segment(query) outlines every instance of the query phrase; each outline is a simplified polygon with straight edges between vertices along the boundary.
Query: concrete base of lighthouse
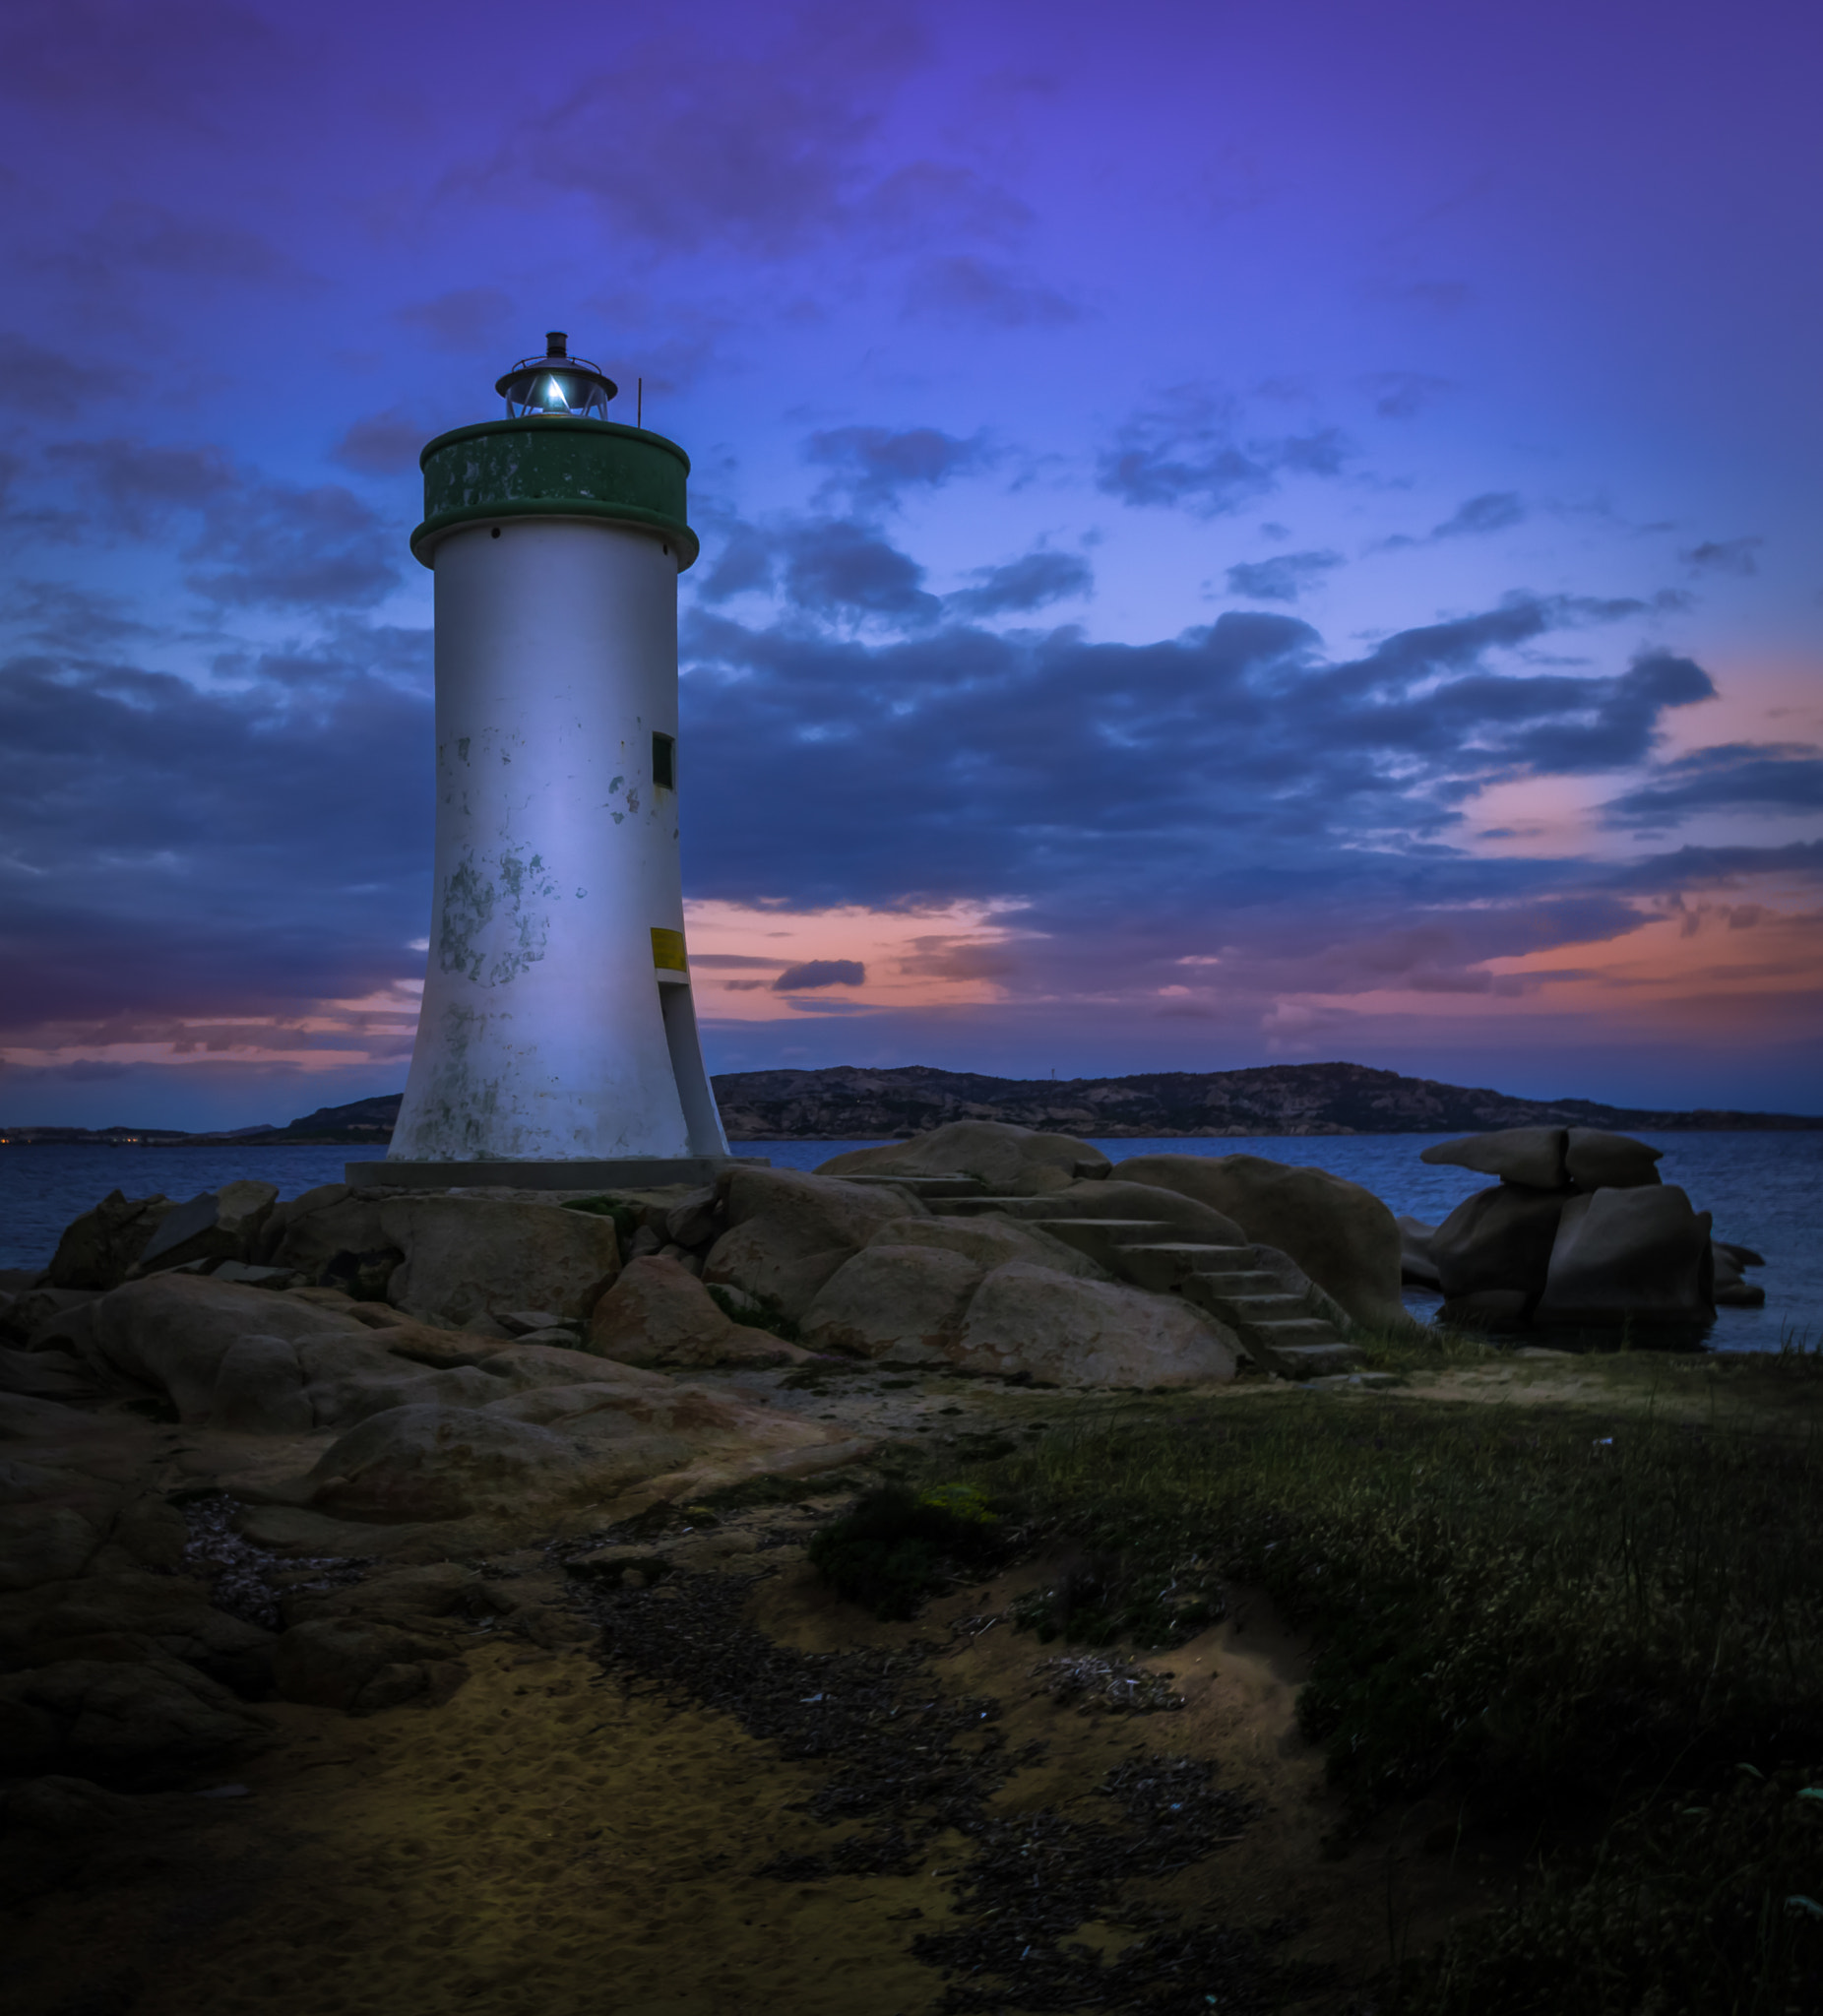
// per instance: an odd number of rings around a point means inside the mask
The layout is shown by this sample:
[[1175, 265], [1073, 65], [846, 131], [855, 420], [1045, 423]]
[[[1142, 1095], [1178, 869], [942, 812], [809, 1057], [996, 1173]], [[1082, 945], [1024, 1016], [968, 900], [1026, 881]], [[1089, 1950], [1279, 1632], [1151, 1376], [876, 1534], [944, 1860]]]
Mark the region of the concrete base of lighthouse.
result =
[[603, 1161], [350, 1162], [345, 1166], [345, 1180], [355, 1188], [384, 1187], [413, 1190], [488, 1187], [576, 1191], [645, 1189], [681, 1184], [712, 1184], [723, 1171], [739, 1166], [771, 1166], [770, 1158], [702, 1157], [635, 1159]]

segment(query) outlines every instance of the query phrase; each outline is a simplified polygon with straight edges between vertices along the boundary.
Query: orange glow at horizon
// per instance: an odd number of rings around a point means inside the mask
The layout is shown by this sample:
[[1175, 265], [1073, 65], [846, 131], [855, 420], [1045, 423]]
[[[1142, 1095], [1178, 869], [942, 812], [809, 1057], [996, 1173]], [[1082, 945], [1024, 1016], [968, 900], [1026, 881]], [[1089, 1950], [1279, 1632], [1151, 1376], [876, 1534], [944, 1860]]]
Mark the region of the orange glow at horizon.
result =
[[[849, 1004], [909, 1009], [983, 1004], [1005, 999], [1004, 961], [997, 950], [1021, 933], [993, 919], [1014, 906], [964, 902], [927, 910], [880, 913], [852, 905], [810, 913], [707, 900], [685, 904], [692, 986], [699, 1017], [745, 1022], [815, 1020]], [[795, 966], [836, 961], [857, 964], [865, 973], [863, 981], [781, 992], [773, 983]]]

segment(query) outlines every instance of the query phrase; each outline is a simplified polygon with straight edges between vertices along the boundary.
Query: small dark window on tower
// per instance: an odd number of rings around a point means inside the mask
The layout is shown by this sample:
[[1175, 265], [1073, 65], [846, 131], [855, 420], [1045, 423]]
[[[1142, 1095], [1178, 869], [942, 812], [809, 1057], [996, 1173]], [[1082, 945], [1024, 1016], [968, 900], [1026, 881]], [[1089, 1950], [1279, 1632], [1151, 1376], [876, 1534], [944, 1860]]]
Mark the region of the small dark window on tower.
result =
[[675, 789], [675, 742], [673, 737], [655, 732], [653, 739], [652, 779], [655, 787]]

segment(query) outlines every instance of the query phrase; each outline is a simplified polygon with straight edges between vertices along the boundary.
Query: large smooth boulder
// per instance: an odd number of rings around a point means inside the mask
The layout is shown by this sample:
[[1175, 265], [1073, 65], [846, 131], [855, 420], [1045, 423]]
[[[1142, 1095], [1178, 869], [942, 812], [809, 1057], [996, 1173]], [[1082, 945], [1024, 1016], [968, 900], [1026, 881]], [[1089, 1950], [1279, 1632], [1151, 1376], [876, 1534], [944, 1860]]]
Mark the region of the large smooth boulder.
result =
[[875, 1233], [871, 1244], [937, 1249], [965, 1257], [982, 1274], [1018, 1260], [1082, 1279], [1104, 1280], [1111, 1278], [1099, 1263], [1039, 1227], [996, 1214], [966, 1217], [902, 1218], [888, 1222]]
[[320, 1186], [277, 1205], [264, 1229], [259, 1256], [266, 1263], [301, 1274], [312, 1285], [340, 1288], [364, 1299], [382, 1300], [393, 1274], [406, 1258], [402, 1249], [388, 1237], [380, 1217], [385, 1193], [357, 1192], [345, 1183]]
[[145, 1274], [202, 1261], [251, 1261], [256, 1251], [261, 1230], [278, 1198], [278, 1186], [253, 1179], [239, 1179], [199, 1195], [163, 1214], [139, 1257], [138, 1269]]
[[658, 1472], [680, 1467], [689, 1452], [678, 1437], [646, 1437], [622, 1415], [623, 1446], [616, 1451], [489, 1410], [416, 1405], [377, 1413], [337, 1440], [309, 1473], [309, 1503], [333, 1516], [376, 1523], [452, 1520], [478, 1513], [509, 1517], [531, 1506], [582, 1499]]
[[1438, 1228], [1409, 1216], [1400, 1216], [1396, 1222], [1401, 1235], [1401, 1270], [1403, 1283], [1440, 1291], [1442, 1284], [1432, 1247]]
[[130, 1200], [117, 1188], [93, 1209], [77, 1218], [63, 1232], [50, 1264], [48, 1286], [54, 1289], [104, 1291], [118, 1286], [138, 1262], [165, 1215], [177, 1207], [161, 1193]]
[[1410, 1321], [1401, 1296], [1402, 1243], [1398, 1220], [1381, 1200], [1362, 1186], [1321, 1168], [1286, 1165], [1248, 1154], [1214, 1157], [1168, 1154], [1126, 1159], [1115, 1166], [1110, 1181], [1136, 1182], [1178, 1191], [1238, 1224], [1247, 1239], [1284, 1251], [1358, 1324], [1405, 1327]]
[[702, 1278], [706, 1283], [730, 1285], [771, 1304], [794, 1322], [801, 1319], [825, 1282], [887, 1222], [908, 1215], [928, 1215], [921, 1203], [903, 1193], [786, 1170], [740, 1168], [720, 1178], [718, 1188], [729, 1228], [717, 1239], [706, 1258]]
[[285, 1700], [366, 1714], [412, 1699], [444, 1701], [468, 1675], [468, 1669], [453, 1658], [449, 1635], [421, 1625], [414, 1630], [369, 1616], [322, 1616], [293, 1625], [279, 1636], [274, 1657], [275, 1685]]
[[617, 1391], [670, 1390], [663, 1375], [567, 1348], [525, 1341], [503, 1342], [397, 1319], [355, 1338], [334, 1337], [307, 1340], [297, 1352], [316, 1427], [345, 1427], [397, 1407], [427, 1405], [485, 1408], [528, 1391], [589, 1382]]
[[0, 1392], [73, 1401], [95, 1398], [98, 1391], [94, 1377], [71, 1353], [54, 1348], [37, 1351], [15, 1351], [0, 1347]]
[[628, 1262], [612, 1288], [597, 1303], [590, 1326], [590, 1351], [605, 1358], [641, 1366], [771, 1365], [805, 1359], [809, 1354], [775, 1336], [731, 1319], [710, 1294], [699, 1279], [675, 1261], [652, 1254]]
[[156, 1656], [180, 1662], [240, 1693], [260, 1693], [270, 1680], [272, 1637], [264, 1629], [214, 1606], [208, 1586], [186, 1575], [128, 1568], [48, 1584], [0, 1602], [0, 1660], [11, 1666], [38, 1666], [68, 1658]]
[[1546, 1191], [1507, 1182], [1478, 1192], [1457, 1207], [1431, 1236], [1429, 1250], [1443, 1294], [1453, 1301], [1489, 1292], [1516, 1293], [1534, 1301], [1543, 1292], [1559, 1219], [1571, 1193], [1563, 1190]]
[[30, 1502], [0, 1507], [0, 1592], [18, 1591], [80, 1575], [102, 1542], [96, 1526], [71, 1506]]
[[1157, 1294], [1118, 1285], [1077, 1279], [1017, 1261], [992, 1271], [975, 1291], [959, 1336], [942, 1354], [947, 1362], [969, 1371], [1029, 1378], [1055, 1386], [1179, 1387], [1233, 1379], [1239, 1352], [1236, 1340], [1210, 1317], [1175, 1295]]
[[1563, 1207], [1548, 1265], [1547, 1283], [1536, 1315], [1556, 1320], [1617, 1322], [1635, 1316], [1648, 1320], [1706, 1320], [1714, 1311], [1711, 1214], [1695, 1212], [1680, 1186], [1661, 1185], [1623, 1189], [1603, 1189], [1570, 1199]]
[[29, 1290], [12, 1297], [0, 1315], [0, 1334], [31, 1352], [60, 1343], [71, 1318], [80, 1320], [81, 1312], [97, 1300], [102, 1291], [44, 1288]]
[[[1759, 1307], [1764, 1305], [1767, 1294], [1763, 1286], [1745, 1280], [1739, 1255], [1747, 1250], [1712, 1239], [1713, 1271], [1713, 1295], [1717, 1307]], [[1750, 1264], [1765, 1264], [1755, 1256]]]
[[389, 1285], [388, 1300], [412, 1316], [458, 1328], [495, 1310], [547, 1309], [569, 1320], [586, 1317], [619, 1272], [620, 1258], [613, 1220], [546, 1204], [476, 1198], [409, 1195], [384, 1201], [379, 1210], [385, 1242], [407, 1256]]
[[820, 1424], [691, 1386], [636, 1384], [656, 1376], [595, 1360], [602, 1382], [529, 1390], [482, 1409], [406, 1406], [372, 1417], [338, 1439], [301, 1481], [297, 1492], [316, 1509], [340, 1518], [377, 1523], [460, 1519], [473, 1514], [518, 1521], [560, 1505], [598, 1501], [657, 1479], [699, 1489], [762, 1471], [805, 1472], [835, 1467], [856, 1451]]
[[1549, 1190], [1562, 1188], [1567, 1182], [1565, 1160], [1569, 1129], [1558, 1127], [1528, 1127], [1493, 1130], [1433, 1145], [1420, 1152], [1419, 1160], [1427, 1165], [1460, 1166], [1533, 1189]]
[[0, 1777], [61, 1769], [101, 1780], [156, 1781], [271, 1739], [271, 1720], [196, 1670], [174, 1661], [126, 1662], [72, 1660], [0, 1676]]
[[1664, 1152], [1632, 1138], [1594, 1129], [1572, 1128], [1568, 1131], [1565, 1158], [1567, 1180], [1580, 1191], [1591, 1192], [1600, 1188], [1627, 1188], [1657, 1185], [1663, 1181], [1656, 1166]]
[[360, 1326], [341, 1314], [263, 1290], [219, 1283], [200, 1275], [157, 1273], [120, 1287], [90, 1307], [85, 1354], [97, 1369], [166, 1393], [185, 1421], [209, 1418], [223, 1355], [243, 1337], [256, 1336], [296, 1342], [322, 1336], [361, 1336]]
[[819, 1349], [866, 1358], [912, 1362], [938, 1361], [961, 1334], [970, 1300], [983, 1278], [983, 1267], [963, 1254], [934, 1246], [883, 1244], [877, 1241], [848, 1260], [824, 1285], [802, 1320], [802, 1335]]
[[218, 1366], [210, 1413], [211, 1424], [230, 1430], [286, 1434], [309, 1433], [316, 1424], [313, 1408], [304, 1388], [304, 1376], [295, 1342], [268, 1335], [251, 1335], [237, 1339], [223, 1354]]
[[992, 1194], [1027, 1196], [1062, 1189], [1085, 1175], [1106, 1172], [1109, 1159], [1086, 1141], [995, 1121], [964, 1120], [949, 1123], [906, 1141], [846, 1153], [819, 1166], [819, 1175], [969, 1175], [977, 1178]]

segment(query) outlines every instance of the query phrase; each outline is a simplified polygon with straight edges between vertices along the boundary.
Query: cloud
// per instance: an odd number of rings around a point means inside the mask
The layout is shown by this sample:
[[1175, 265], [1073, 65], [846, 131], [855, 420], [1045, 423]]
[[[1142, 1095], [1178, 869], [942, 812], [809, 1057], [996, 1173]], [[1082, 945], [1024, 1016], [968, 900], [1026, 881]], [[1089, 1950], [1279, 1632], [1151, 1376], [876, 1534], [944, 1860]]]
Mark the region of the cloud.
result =
[[1370, 375], [1363, 383], [1373, 397], [1376, 413], [1382, 417], [1402, 419], [1414, 417], [1454, 387], [1453, 381], [1414, 371], [1388, 371]]
[[907, 284], [906, 313], [914, 317], [974, 321], [1004, 329], [1058, 327], [1082, 320], [1083, 309], [1065, 295], [1033, 277], [1004, 264], [964, 253], [923, 259], [914, 266]]
[[[1229, 958], [1210, 919], [1243, 938], [1293, 937], [1319, 913], [1352, 933], [1416, 905], [1470, 911], [1457, 928], [1477, 959], [1519, 936], [1530, 946], [1571, 927], [1565, 909], [1521, 932], [1505, 907], [1580, 870], [1464, 853], [1464, 808], [1492, 783], [1624, 768], [1652, 756], [1667, 714], [1711, 696], [1709, 676], [1690, 661], [1655, 653], [1612, 672], [1537, 671], [1518, 655], [1540, 637], [1628, 619], [1639, 602], [1517, 596], [1477, 614], [1396, 633], [1361, 656], [1331, 660], [1317, 631], [1287, 613], [1235, 610], [1176, 638], [1147, 644], [1090, 643], [1072, 631], [1001, 634], [960, 623], [877, 642], [807, 631], [792, 618], [756, 626], [699, 614], [686, 625], [685, 725], [700, 786], [685, 830], [689, 886], [705, 898], [821, 907], [1022, 899], [1040, 937], [1048, 928], [1138, 964], [1195, 949]], [[1621, 929], [1631, 911], [1617, 894], [1589, 899], [1603, 929]], [[1012, 955], [1028, 975], [1048, 956], [1029, 945]]]
[[1651, 893], [1706, 887], [1734, 887], [1749, 879], [1765, 876], [1783, 879], [1823, 880], [1823, 840], [1789, 843], [1778, 847], [1726, 847], [1686, 846], [1605, 871], [1606, 886], [1630, 893]]
[[1113, 445], [1098, 457], [1098, 487], [1131, 505], [1182, 506], [1211, 517], [1234, 511], [1276, 490], [1281, 472], [1337, 475], [1352, 450], [1338, 430], [1327, 427], [1307, 435], [1239, 439], [1234, 405], [1198, 386], [1178, 387], [1154, 406], [1134, 412], [1118, 431]]
[[174, 0], [155, 11], [111, 0], [26, 0], [8, 9], [0, 51], [0, 87], [40, 110], [48, 105], [76, 118], [88, 117], [111, 133], [120, 124], [156, 123], [205, 129], [222, 107], [250, 94], [250, 81], [284, 75], [295, 63], [295, 53], [255, 11], [227, 0]]
[[711, 604], [749, 592], [776, 592], [798, 611], [821, 622], [849, 624], [873, 620], [912, 629], [932, 626], [942, 615], [942, 602], [923, 589], [924, 568], [868, 526], [849, 519], [801, 520], [773, 530], [737, 523], [698, 594]]
[[464, 355], [505, 341], [516, 310], [512, 297], [499, 287], [485, 284], [447, 291], [422, 302], [409, 304], [395, 311], [394, 320], [428, 340], [435, 348]]
[[[580, 77], [564, 96], [524, 121], [473, 179], [513, 205], [532, 199], [529, 188], [571, 192], [595, 205], [616, 238], [674, 255], [722, 246], [772, 259], [800, 252], [840, 227], [867, 226], [871, 198], [888, 206], [880, 224], [891, 235], [893, 205], [873, 157], [880, 120], [901, 83], [925, 61], [924, 36], [907, 17], [813, 8], [793, 17], [760, 11], [742, 18], [707, 20], [618, 50], [612, 68]], [[940, 208], [924, 220], [927, 232], [949, 221]]]
[[234, 690], [210, 692], [100, 650], [23, 652], [0, 664], [0, 737], [18, 770], [0, 803], [0, 963], [9, 972], [2, 1041], [183, 1041], [186, 1019], [279, 1020], [261, 1039], [271, 1047], [309, 1048], [329, 1040], [294, 1027], [316, 1000], [364, 998], [411, 969], [400, 945], [422, 930], [429, 872], [431, 712], [429, 697], [371, 671], [353, 655], [306, 684], [250, 676]]
[[983, 433], [964, 440], [930, 427], [896, 430], [875, 426], [849, 426], [813, 433], [805, 446], [806, 459], [832, 471], [827, 489], [846, 493], [858, 508], [896, 504], [906, 489], [938, 489], [958, 475], [977, 472], [994, 460]]
[[1707, 811], [1748, 811], [1773, 816], [1823, 811], [1823, 750], [1812, 745], [1734, 743], [1711, 746], [1658, 766], [1643, 785], [1603, 806], [1607, 822], [1614, 825], [1664, 827]]
[[162, 528], [174, 510], [199, 510], [237, 487], [239, 479], [225, 452], [210, 443], [190, 449], [116, 437], [101, 440], [52, 443], [44, 452], [50, 465], [71, 471], [102, 501], [113, 524], [140, 537]]
[[837, 986], [856, 987], [865, 983], [865, 964], [852, 960], [813, 960], [788, 967], [771, 982], [773, 991], [783, 993], [803, 992]]
[[1528, 512], [1519, 496], [1513, 492], [1485, 492], [1464, 501], [1451, 516], [1433, 527], [1428, 534], [1418, 538], [1408, 535], [1394, 535], [1377, 542], [1375, 550], [1388, 551], [1413, 548], [1459, 537], [1487, 536], [1513, 527], [1525, 521]]
[[389, 556], [397, 541], [397, 531], [340, 484], [305, 488], [269, 481], [210, 510], [200, 537], [187, 551], [189, 585], [208, 599], [226, 605], [305, 606], [316, 609], [368, 607], [383, 599], [398, 583], [399, 567]]
[[440, 430], [395, 407], [350, 423], [331, 452], [332, 461], [363, 474], [392, 475], [415, 469], [421, 449]]
[[234, 225], [216, 211], [201, 219], [185, 217], [155, 204], [120, 199], [109, 205], [93, 226], [62, 243], [48, 262], [71, 274], [110, 279], [129, 269], [190, 284], [224, 282], [264, 286], [302, 277], [294, 261], [264, 235]]
[[1722, 541], [1705, 541], [1679, 554], [1679, 558], [1688, 571], [1695, 573], [1712, 573], [1742, 577], [1752, 577], [1758, 573], [1757, 552], [1765, 543], [1757, 535]]
[[954, 592], [944, 598], [946, 609], [953, 614], [975, 620], [1006, 614], [1030, 612], [1067, 598], [1088, 598], [1094, 591], [1094, 574], [1088, 563], [1078, 556], [1040, 548], [1000, 566], [974, 570], [975, 586]]
[[1306, 589], [1318, 585], [1325, 574], [1342, 564], [1342, 556], [1334, 551], [1324, 550], [1277, 555], [1261, 561], [1231, 565], [1226, 572], [1228, 592], [1252, 599], [1295, 601]]
[[71, 384], [80, 382], [86, 389], [85, 404], [138, 397], [148, 385], [147, 374], [138, 368], [78, 351], [53, 349], [16, 332], [0, 330], [0, 404], [28, 413], [66, 422], [71, 411]]
[[108, 654], [156, 635], [151, 625], [127, 612], [128, 604], [118, 596], [74, 587], [66, 583], [37, 580], [19, 582], [0, 606], [0, 619], [43, 652], [70, 654], [80, 658]]
[[1429, 536], [1433, 539], [1480, 536], [1509, 529], [1524, 521], [1527, 511], [1516, 492], [1488, 492], [1467, 499], [1450, 517], [1433, 528]]

